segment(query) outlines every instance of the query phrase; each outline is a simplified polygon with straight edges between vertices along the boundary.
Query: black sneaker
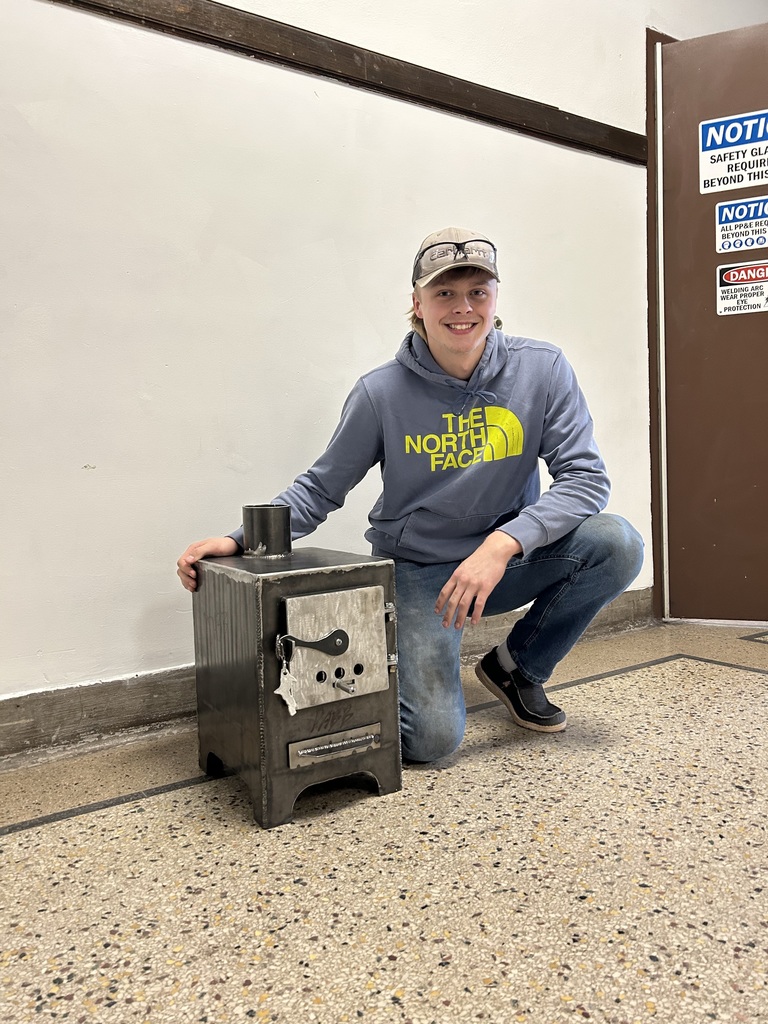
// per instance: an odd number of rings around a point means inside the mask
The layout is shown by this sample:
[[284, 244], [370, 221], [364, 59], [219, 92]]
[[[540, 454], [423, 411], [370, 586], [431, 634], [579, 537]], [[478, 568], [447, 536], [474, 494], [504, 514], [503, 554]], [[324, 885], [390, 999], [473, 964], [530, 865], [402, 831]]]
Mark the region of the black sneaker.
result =
[[515, 723], [524, 728], [535, 731], [548, 732], [563, 731], [566, 727], [566, 713], [549, 701], [542, 685], [527, 681], [516, 668], [511, 675], [503, 669], [499, 662], [494, 648], [482, 658], [475, 668], [476, 674], [485, 687], [506, 705]]

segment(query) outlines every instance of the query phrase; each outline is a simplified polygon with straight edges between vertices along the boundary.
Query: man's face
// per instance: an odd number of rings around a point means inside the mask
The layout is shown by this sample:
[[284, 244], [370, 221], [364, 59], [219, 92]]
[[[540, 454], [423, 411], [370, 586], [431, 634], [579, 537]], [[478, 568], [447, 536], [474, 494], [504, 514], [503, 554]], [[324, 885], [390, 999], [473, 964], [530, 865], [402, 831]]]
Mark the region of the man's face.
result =
[[414, 311], [423, 322], [428, 344], [434, 358], [441, 366], [447, 356], [451, 363], [476, 355], [479, 361], [488, 334], [493, 329], [497, 297], [497, 280], [482, 271], [474, 273], [447, 271], [429, 284], [414, 291], [413, 300]]

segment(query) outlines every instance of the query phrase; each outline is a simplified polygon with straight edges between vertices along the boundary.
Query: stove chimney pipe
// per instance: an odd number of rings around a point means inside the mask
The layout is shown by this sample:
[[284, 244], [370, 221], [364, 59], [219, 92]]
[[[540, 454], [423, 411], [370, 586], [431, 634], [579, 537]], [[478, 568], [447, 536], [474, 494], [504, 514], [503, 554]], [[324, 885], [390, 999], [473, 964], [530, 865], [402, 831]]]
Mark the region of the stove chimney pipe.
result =
[[264, 504], [243, 506], [244, 557], [280, 557], [290, 554], [292, 549], [290, 521], [290, 506], [283, 504]]

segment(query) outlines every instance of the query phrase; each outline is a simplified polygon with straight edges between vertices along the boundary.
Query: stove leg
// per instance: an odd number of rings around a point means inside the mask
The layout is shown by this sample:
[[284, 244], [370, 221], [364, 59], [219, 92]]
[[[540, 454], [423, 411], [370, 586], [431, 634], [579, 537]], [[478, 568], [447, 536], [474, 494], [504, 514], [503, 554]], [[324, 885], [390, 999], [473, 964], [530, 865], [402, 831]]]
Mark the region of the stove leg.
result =
[[374, 776], [378, 786], [379, 795], [385, 795], [400, 791], [402, 788], [402, 774], [400, 764], [389, 761], [384, 762], [371, 770], [371, 774]]
[[294, 804], [301, 791], [282, 785], [275, 786], [273, 780], [263, 779], [261, 772], [246, 768], [238, 772], [242, 780], [247, 786], [250, 794], [254, 819], [263, 828], [268, 829], [289, 823], [293, 820]]
[[221, 777], [227, 774], [227, 770], [223, 762], [216, 754], [211, 751], [204, 751], [201, 747], [199, 758], [199, 763], [200, 767], [206, 775], [216, 778]]

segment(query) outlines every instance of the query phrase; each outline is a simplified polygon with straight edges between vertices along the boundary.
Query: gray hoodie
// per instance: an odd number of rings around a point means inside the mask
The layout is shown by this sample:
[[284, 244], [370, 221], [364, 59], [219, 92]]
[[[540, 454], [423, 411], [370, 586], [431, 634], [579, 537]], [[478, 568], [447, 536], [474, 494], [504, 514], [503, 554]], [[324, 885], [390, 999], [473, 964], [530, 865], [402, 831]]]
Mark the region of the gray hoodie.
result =
[[[435, 362], [424, 340], [414, 331], [406, 336], [395, 359], [359, 378], [343, 406], [340, 421], [323, 455], [272, 502], [289, 504], [293, 539], [309, 535], [377, 463], [381, 469], [383, 490], [369, 515], [370, 528], [365, 533], [375, 555], [429, 563], [457, 561], [469, 556], [494, 529], [501, 529], [518, 540], [526, 554], [567, 534], [587, 517], [604, 509], [611, 486], [593, 437], [593, 422], [573, 371], [559, 348], [547, 343], [491, 331], [479, 363], [468, 382], [450, 377]], [[553, 482], [545, 494], [540, 494], [539, 457], [546, 462]], [[242, 545], [242, 529], [230, 535]]]

